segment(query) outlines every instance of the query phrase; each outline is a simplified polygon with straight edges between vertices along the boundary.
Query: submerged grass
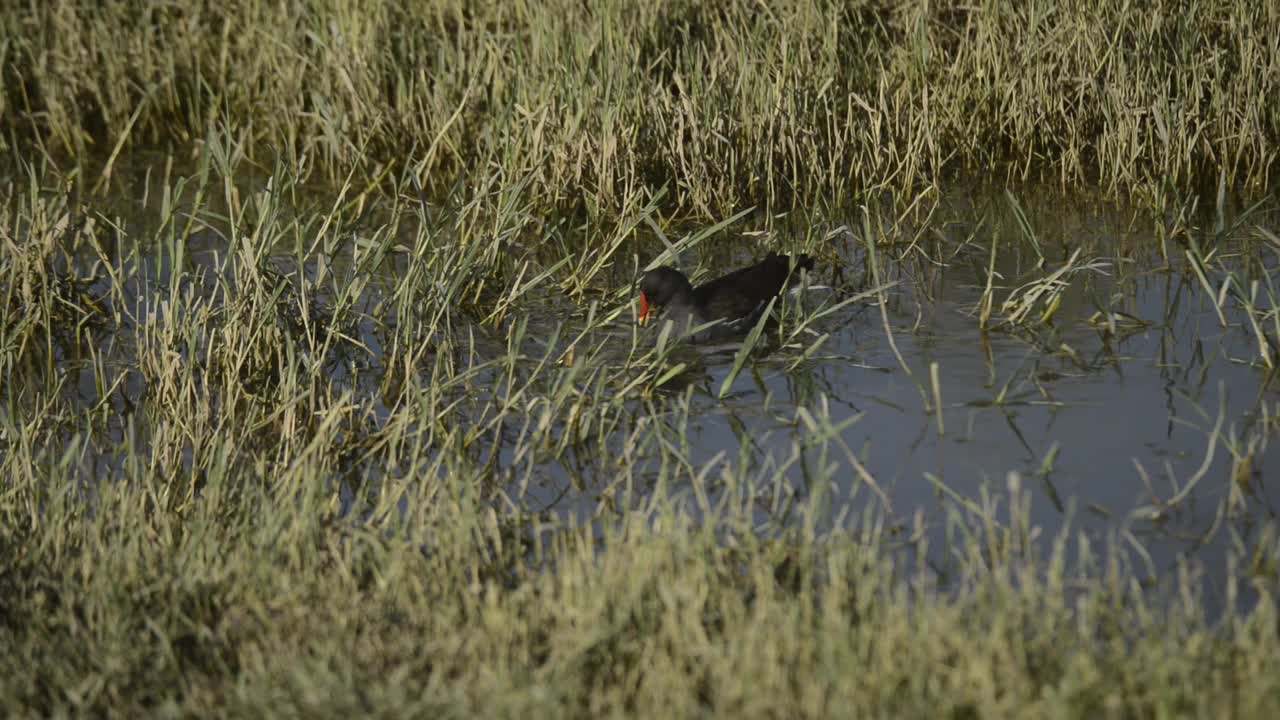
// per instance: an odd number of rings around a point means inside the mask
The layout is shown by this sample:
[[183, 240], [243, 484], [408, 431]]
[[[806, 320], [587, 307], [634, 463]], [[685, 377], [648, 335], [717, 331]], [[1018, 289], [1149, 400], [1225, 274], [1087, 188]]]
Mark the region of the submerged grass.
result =
[[[956, 9], [925, 3], [365, 3], [251, 0], [230, 5], [53, 2], [0, 12], [0, 143], [18, 158], [0, 199], [0, 705], [6, 715], [225, 714], [904, 716], [1275, 716], [1280, 710], [1276, 605], [1280, 536], [1248, 511], [1267, 502], [1256, 470], [1280, 421], [1273, 390], [1279, 332], [1276, 226], [1257, 205], [1234, 213], [1225, 187], [1259, 195], [1274, 179], [1278, 14], [1269, 4], [987, 3]], [[1012, 192], [958, 238], [938, 231], [936, 185], [950, 170], [998, 166], [1003, 177], [1049, 176], [1066, 187], [1094, 181], [1144, 197], [1161, 232], [1164, 273], [1202, 287], [1221, 325], [1252, 338], [1257, 400], [1243, 418], [1203, 410], [1204, 462], [1188, 475], [1137, 466], [1150, 498], [1109, 536], [1032, 528], [1026, 476], [1009, 472], [1005, 490], [968, 498], [934, 475], [943, 518], [898, 506], [845, 434], [863, 415], [836, 413], [821, 391], [784, 410], [759, 401], [792, 434], [784, 452], [760, 453], [753, 440], [703, 459], [690, 446], [704, 396], [723, 409], [743, 385], [831, 360], [826, 339], [855, 312], [873, 315], [940, 436], [964, 433], [935, 361], [914, 368], [894, 338], [915, 332], [945, 273], [973, 265], [975, 337], [987, 349], [992, 406], [1056, 401], [1033, 374], [997, 378], [988, 335], [1004, 332], [1082, 372], [1095, 366], [1062, 338], [1058, 324], [1088, 316], [1105, 338], [1152, 326], [1129, 305], [1139, 250], [1034, 225]], [[696, 277], [719, 274], [721, 263], [774, 250], [817, 256], [827, 290], [757, 326], [716, 387], [670, 330], [637, 328], [628, 299], [643, 267], [676, 262]], [[1145, 524], [1174, 523], [1212, 479], [1227, 487], [1215, 510], [1214, 598], [1206, 598], [1199, 556], [1156, 568], [1139, 537]], [[841, 205], [867, 197], [852, 223], [803, 222], [745, 208]], [[1056, 442], [1034, 472], [1060, 510], [1069, 508], [1052, 487]], [[1198, 207], [1203, 178], [1218, 180], [1215, 208]], [[1230, 454], [1230, 478], [1212, 476], [1219, 448]]]

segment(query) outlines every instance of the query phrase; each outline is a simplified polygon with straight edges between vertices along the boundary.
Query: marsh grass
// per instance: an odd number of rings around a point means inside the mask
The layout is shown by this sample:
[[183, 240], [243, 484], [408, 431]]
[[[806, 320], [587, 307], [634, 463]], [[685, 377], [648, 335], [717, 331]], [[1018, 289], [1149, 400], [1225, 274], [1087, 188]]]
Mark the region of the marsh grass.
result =
[[199, 154], [211, 132], [229, 123], [242, 135], [239, 151], [266, 167], [277, 157], [337, 184], [350, 177], [362, 193], [412, 169], [432, 198], [500, 192], [533, 208], [581, 209], [594, 218], [625, 218], [627, 204], [665, 189], [668, 207], [710, 221], [751, 205], [780, 209], [843, 203], [889, 191], [909, 196], [967, 168], [1008, 180], [1038, 178], [1136, 193], [1157, 204], [1176, 203], [1178, 189], [1216, 181], [1220, 171], [1255, 194], [1271, 185], [1277, 154], [1280, 15], [1269, 2], [1172, 3], [1153, 7], [1089, 2], [982, 3], [961, 8], [918, 2], [829, 3], [810, 0], [767, 8], [743, 1], [714, 6], [681, 0], [654, 4], [553, 2], [512, 5], [453, 1], [348, 3], [342, 0], [250, 1], [223, 7], [189, 7], [163, 3], [39, 3], [0, 14], [5, 91], [0, 96], [0, 137], [10, 150], [69, 158], [91, 182], [108, 181], [129, 149], [160, 147]]
[[[734, 506], [747, 500], [741, 487], [696, 520], [674, 503], [629, 512], [591, 529], [549, 531], [496, 514], [467, 495], [411, 493], [398, 515], [353, 524], [333, 517], [324, 487], [249, 488], [211, 483], [204, 500], [179, 516], [156, 511], [151, 502], [164, 489], [144, 483], [104, 485], [92, 514], [73, 498], [48, 498], [44, 520], [57, 530], [55, 545], [32, 542], [52, 534], [21, 526], [10, 538], [29, 550], [9, 563], [6, 587], [28, 599], [7, 613], [4, 694], [8, 708], [208, 713], [333, 713], [378, 708], [409, 714], [661, 712], [685, 716], [705, 713], [820, 716], [849, 711], [915, 715], [932, 713], [1118, 715], [1171, 712], [1212, 717], [1226, 705], [1236, 717], [1265, 717], [1275, 709], [1275, 617], [1269, 603], [1217, 630], [1205, 624], [1188, 574], [1182, 601], [1152, 602], [1119, 557], [1063, 537], [1044, 545], [1044, 560], [1035, 562], [1037, 542], [1023, 527], [956, 514], [955, 527], [964, 537], [966, 577], [953, 597], [934, 595], [870, 526], [862, 535], [822, 534], [808, 528], [762, 539]], [[459, 489], [484, 480], [459, 467], [450, 478]], [[17, 494], [41, 491], [28, 485], [14, 485]]]
[[[700, 361], [672, 336], [633, 324], [629, 282], [609, 289], [612, 265], [644, 268], [633, 247], [666, 247], [669, 257], [714, 257], [717, 245], [794, 243], [787, 252], [862, 253], [867, 273], [781, 305], [776, 326], [755, 328], [715, 395], [757, 375], [816, 362], [826, 335], [850, 312], [879, 313], [887, 334], [908, 332], [890, 289], [929, 303], [928, 269], [964, 250], [923, 240], [932, 211], [861, 214], [861, 228], [733, 234], [749, 215], [679, 235], [652, 203], [631, 205], [632, 218], [603, 230], [600, 255], [565, 260], [578, 229], [544, 221], [508, 192], [479, 195], [450, 208], [426, 206], [408, 178], [387, 201], [353, 202], [346, 184], [320, 212], [309, 208], [296, 170], [280, 163], [255, 187], [234, 184], [241, 147], [228, 135], [190, 177], [167, 170], [147, 228], [70, 199], [55, 171], [30, 165], [3, 199], [0, 326], [5, 488], [0, 502], [5, 606], [0, 696], [11, 713], [326, 713], [382, 709], [403, 714], [863, 714], [1214, 714], [1229, 702], [1238, 716], [1266, 717], [1276, 710], [1275, 533], [1239, 538], [1212, 622], [1194, 560], [1176, 569], [1154, 568], [1130, 526], [1176, 516], [1205, 474], [1149, 480], [1157, 499], [1109, 542], [1065, 528], [1051, 541], [1029, 524], [1022, 476], [1011, 473], [1007, 490], [970, 499], [934, 477], [944, 502], [945, 547], [931, 546], [924, 518], [904, 516], [845, 435], [862, 415], [833, 416], [825, 396], [795, 408], [783, 423], [798, 430], [787, 453], [724, 452], [696, 461], [690, 446]], [[1232, 323], [1274, 328], [1269, 264], [1229, 261], [1225, 252], [1197, 260], [1208, 285], [1255, 287], [1250, 305], [1222, 308]], [[1240, 489], [1222, 502], [1228, 516], [1250, 504], [1250, 469], [1272, 430], [1267, 420], [1230, 428], [1210, 412], [1205, 461], [1227, 447]], [[1023, 234], [1001, 256], [1029, 258], [1009, 275], [1059, 279], [1075, 293], [1082, 275], [1048, 270]], [[941, 435], [946, 409], [936, 363], [912, 375]], [[566, 514], [545, 498], [553, 476], [590, 502]], [[1052, 333], [1053, 317], [992, 328], [995, 332]], [[1041, 462], [1040, 481], [1052, 474], [1053, 453]], [[1268, 230], [1248, 242], [1270, 246]]]
[[[0, 194], [0, 697], [6, 715], [225, 714], [904, 716], [1276, 716], [1278, 534], [1248, 512], [1264, 503], [1257, 468], [1276, 428], [1277, 234], [1264, 205], [1233, 211], [1227, 185], [1247, 198], [1269, 186], [1275, 154], [1276, 13], [1264, 4], [1139, 9], [1095, 4], [988, 6], [655, 3], [294, 3], [196, 7], [157, 3], [41, 4], [0, 14], [0, 142], [17, 157]], [[986, 348], [991, 402], [1018, 432], [1011, 407], [1061, 401], [1025, 367], [998, 378], [989, 337], [1002, 333], [1080, 373], [1107, 366], [1064, 341], [1060, 326], [1089, 316], [1103, 339], [1173, 321], [1131, 313], [1140, 249], [1033, 224], [1027, 196], [1003, 193], [958, 237], [939, 230], [939, 183], [952, 169], [998, 167], [1001, 175], [1132, 192], [1155, 211], [1137, 221], [1161, 227], [1163, 273], [1193, 282], [1223, 328], [1252, 338], [1257, 400], [1242, 418], [1192, 398], [1205, 453], [1190, 473], [1136, 465], [1150, 498], [1101, 537], [1072, 526], [1073, 501], [1053, 489], [1060, 444], [973, 498], [932, 474], [942, 517], [899, 505], [848, 435], [865, 417], [836, 412], [823, 392], [775, 408], [760, 378], [832, 361], [827, 339], [854, 315], [875, 317], [899, 365], [940, 436], [965, 434], [939, 359], [915, 368], [894, 339], [917, 334], [948, 272], [975, 283], [974, 338]], [[769, 249], [817, 256], [826, 289], [781, 302], [717, 372], [666, 328], [634, 324], [634, 280], [644, 268], [671, 262], [698, 278]], [[1231, 473], [1215, 512], [1213, 553], [1158, 566], [1143, 543], [1150, 527], [1179, 526], [1225, 451]], [[745, 394], [790, 435], [783, 451], [765, 453], [743, 428], [738, 446], [700, 457], [691, 441], [707, 399], [726, 412]], [[1068, 519], [1051, 538], [1031, 523], [1030, 496], [1042, 487]], [[1215, 178], [1210, 206], [1186, 188]]]

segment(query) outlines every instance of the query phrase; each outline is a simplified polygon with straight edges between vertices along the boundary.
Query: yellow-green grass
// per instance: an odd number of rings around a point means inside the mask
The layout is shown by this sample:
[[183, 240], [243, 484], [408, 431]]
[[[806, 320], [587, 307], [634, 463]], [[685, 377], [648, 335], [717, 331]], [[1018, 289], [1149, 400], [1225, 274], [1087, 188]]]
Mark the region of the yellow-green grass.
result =
[[[954, 171], [1130, 193], [1151, 208], [1134, 223], [1159, 229], [1161, 271], [1192, 277], [1221, 324], [1252, 339], [1257, 401], [1247, 417], [1207, 416], [1206, 449], [1230, 454], [1230, 474], [1181, 476], [1133, 521], [1158, 522], [1185, 509], [1197, 488], [1222, 487], [1218, 515], [1234, 521], [1264, 502], [1251, 483], [1276, 427], [1277, 228], [1263, 206], [1232, 210], [1228, 187], [1265, 198], [1276, 150], [1277, 12], [1267, 4], [988, 3], [955, 10], [932, 3], [365, 3], [248, 1], [234, 4], [40, 2], [0, 12], [0, 141], [8, 158], [0, 191], [0, 711], [7, 715], [771, 716], [970, 717], [1275, 717], [1280, 710], [1276, 528], [1254, 526], [1174, 568], [1153, 568], [1126, 526], [1113, 537], [1031, 528], [1025, 479], [1011, 472], [1005, 492], [968, 499], [933, 477], [947, 511], [929, 519], [895, 502], [843, 435], [860, 417], [834, 416], [819, 393], [778, 420], [799, 430], [789, 455], [755, 458], [748, 447], [695, 461], [688, 443], [699, 401], [683, 383], [698, 359], [635, 328], [628, 300], [639, 268], [675, 257], [701, 278], [745, 254], [806, 251], [843, 276], [831, 297], [782, 311], [780, 328], [752, 337], [717, 394], [754, 375], [820, 364], [835, 322], [868, 308], [942, 436], [947, 395], [936, 364], [912, 368], [893, 340], [933, 301], [930, 274], [976, 267], [981, 299], [971, 310], [975, 345], [1002, 331], [1040, 343], [1096, 301], [1095, 326], [1116, 336], [1162, 319], [1127, 314], [1153, 248], [1034, 226], [1013, 192], [958, 239], [938, 231], [936, 191]], [[533, 492], [553, 473], [589, 501], [579, 512], [546, 512]], [[804, 206], [794, 222], [759, 212]], [[867, 201], [858, 212], [812, 210]]]
[[668, 187], [667, 204], [705, 219], [725, 217], [747, 204], [783, 209], [846, 202], [888, 189], [910, 195], [963, 169], [998, 178], [1048, 177], [1066, 187], [1092, 185], [1158, 199], [1224, 173], [1256, 194], [1273, 182], [1280, 132], [1279, 10], [1264, 0], [1139, 3], [1037, 0], [1023, 3], [839, 2], [577, 2], [254, 0], [228, 4], [57, 0], [12, 7], [1, 14], [0, 150], [44, 153], [85, 166], [95, 182], [116, 152], [158, 147], [197, 154], [215, 128], [234, 135], [261, 164], [279, 157], [335, 181], [354, 175], [359, 186], [378, 180], [388, 166], [413, 168], [434, 198], [458, 186], [477, 193], [527, 183], [521, 194], [538, 208], [581, 208], [616, 218], [630, 197]]
[[[127, 222], [71, 198], [60, 175], [33, 167], [5, 190], [0, 237], [0, 441], [0, 598], [0, 702], [7, 714], [246, 714], [830, 716], [1273, 716], [1277, 709], [1276, 536], [1271, 528], [1168, 570], [1148, 566], [1132, 533], [1104, 540], [1066, 528], [1054, 538], [1031, 526], [1019, 475], [1009, 476], [1009, 491], [983, 499], [947, 494], [947, 546], [935, 546], [915, 510], [897, 506], [843, 438], [856, 417], [833, 417], [821, 396], [797, 407], [786, 421], [804, 429], [790, 455], [759, 460], [746, 451], [692, 462], [688, 445], [697, 403], [675, 385], [690, 361], [675, 342], [652, 345], [633, 327], [627, 283], [643, 223], [659, 226], [653, 205], [632, 208], [626, 222], [594, 232], [594, 254], [574, 255], [569, 234], [498, 196], [431, 213], [408, 191], [364, 211], [341, 187], [327, 209], [316, 207], [282, 164], [255, 191], [238, 189], [235, 153], [218, 142], [192, 178], [155, 170], [161, 190], [148, 195], [149, 220]], [[841, 303], [879, 304], [888, 338], [895, 332], [886, 308], [922, 252], [926, 266], [954, 260], [962, 248], [920, 236], [929, 216], [902, 224], [865, 218], [854, 244], [880, 256], [864, 289], [783, 314], [774, 368], [809, 363], [832, 328], [821, 320]], [[1257, 333], [1261, 349], [1275, 336], [1274, 266], [1264, 261], [1275, 235], [1247, 212], [1242, 250], [1211, 254], [1195, 249], [1215, 231], [1182, 230], [1180, 271], [1200, 274], [1224, 317]], [[1089, 241], [1066, 273], [1043, 264], [1023, 239], [1024, 261], [990, 286], [992, 329], [1034, 333], [1059, 317], [1021, 310], [1030, 282], [1081, 284], [1093, 275], [1103, 248]], [[1231, 491], [1219, 508], [1228, 518], [1256, 504], [1249, 473], [1276, 428], [1267, 389], [1272, 354], [1257, 355], [1261, 417], [1225, 431], [1222, 415], [1209, 438], [1232, 453]], [[529, 493], [556, 466], [595, 503], [581, 513], [549, 514]], [[817, 253], [853, 231], [846, 227], [759, 241]], [[1177, 513], [1204, 475], [1197, 473], [1142, 518]], [[935, 367], [911, 375], [927, 408], [943, 404]], [[670, 242], [715, 257], [715, 225]], [[1049, 256], [1066, 254], [1049, 232], [1035, 246]], [[1199, 562], [1216, 567], [1209, 601]], [[1125, 277], [1125, 247], [1109, 259]], [[734, 374], [758, 362], [740, 353]]]

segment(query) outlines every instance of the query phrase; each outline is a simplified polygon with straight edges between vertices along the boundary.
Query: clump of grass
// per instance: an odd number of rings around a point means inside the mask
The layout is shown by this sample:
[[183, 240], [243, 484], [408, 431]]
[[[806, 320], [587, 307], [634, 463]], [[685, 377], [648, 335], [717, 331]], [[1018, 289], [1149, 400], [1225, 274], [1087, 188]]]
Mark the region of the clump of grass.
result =
[[380, 2], [356, 7], [324, 0], [255, 1], [197, 9], [158, 2], [88, 5], [62, 1], [0, 13], [1, 45], [0, 137], [9, 151], [69, 157], [89, 179], [110, 178], [131, 148], [200, 149], [212, 130], [229, 121], [244, 134], [244, 152], [265, 166], [278, 157], [338, 182], [354, 173], [361, 188], [385, 176], [390, 167], [414, 171], [430, 194], [516, 192], [537, 207], [577, 208], [597, 217], [625, 218], [628, 203], [666, 188], [668, 205], [705, 219], [726, 217], [742, 206], [805, 207], [892, 190], [909, 195], [967, 167], [1006, 178], [1049, 177], [1071, 187], [1095, 183], [1163, 202], [1170, 184], [1184, 188], [1223, 172], [1241, 186], [1263, 191], [1274, 177], [1278, 56], [1272, 44], [1280, 22], [1265, 3], [1209, 2], [1171, 12], [1113, 3], [1047, 2], [955, 8], [902, 0], [876, 5], [805, 1], [767, 10], [744, 0], [713, 7], [682, 1], [655, 4], [551, 2], [519, 7], [440, 0], [410, 4]]
[[[89, 513], [80, 499], [48, 490], [75, 481], [66, 462], [47, 458], [44, 477], [13, 480], [1, 507], [6, 558], [0, 577], [6, 596], [1, 704], [18, 714], [178, 711], [192, 713], [308, 713], [375, 708], [395, 713], [716, 714], [878, 714], [1051, 712], [1075, 717], [1172, 712], [1211, 717], [1228, 704], [1236, 717], [1268, 717], [1277, 710], [1274, 574], [1232, 573], [1232, 588], [1260, 593], [1259, 601], [1216, 628], [1203, 617], [1190, 572], [1166, 579], [1182, 599], [1168, 603], [1139, 583], [1123, 553], [1061, 536], [1044, 545], [1027, 532], [1022, 496], [1010, 495], [1008, 521], [987, 509], [955, 510], [954, 522], [968, 542], [946, 591], [876, 530], [872, 517], [854, 533], [821, 531], [817, 505], [799, 504], [796, 530], [761, 536], [749, 510], [771, 483], [718, 460], [705, 467], [670, 466], [659, 478], [671, 487], [692, 482], [691, 493], [573, 527], [494, 510], [477, 490], [488, 484], [485, 469], [452, 449], [417, 473], [415, 484], [386, 482], [358, 517], [339, 513], [322, 454], [303, 452], [292, 469], [268, 484], [246, 483], [243, 475], [215, 474], [203, 488], [201, 501], [177, 512], [160, 509], [172, 475], [163, 467], [100, 488]], [[32, 525], [20, 502], [40, 498], [40, 524]], [[457, 427], [441, 445], [456, 448]]]

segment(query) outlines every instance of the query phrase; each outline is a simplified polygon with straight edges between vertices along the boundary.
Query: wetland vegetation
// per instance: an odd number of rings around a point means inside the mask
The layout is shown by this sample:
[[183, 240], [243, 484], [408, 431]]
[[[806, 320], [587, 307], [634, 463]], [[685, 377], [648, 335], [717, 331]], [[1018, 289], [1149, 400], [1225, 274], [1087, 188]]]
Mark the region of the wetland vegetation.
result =
[[[842, 2], [246, 0], [228, 4], [51, 0], [0, 9], [0, 648], [0, 705], [7, 716], [148, 715], [1144, 717], [1280, 716], [1276, 430], [1280, 427], [1280, 208], [1274, 193], [1280, 121], [1280, 8], [1261, 2]], [[696, 348], [636, 318], [635, 285], [642, 270], [666, 262], [704, 280], [777, 251], [816, 259], [802, 292], [739, 342]]]

